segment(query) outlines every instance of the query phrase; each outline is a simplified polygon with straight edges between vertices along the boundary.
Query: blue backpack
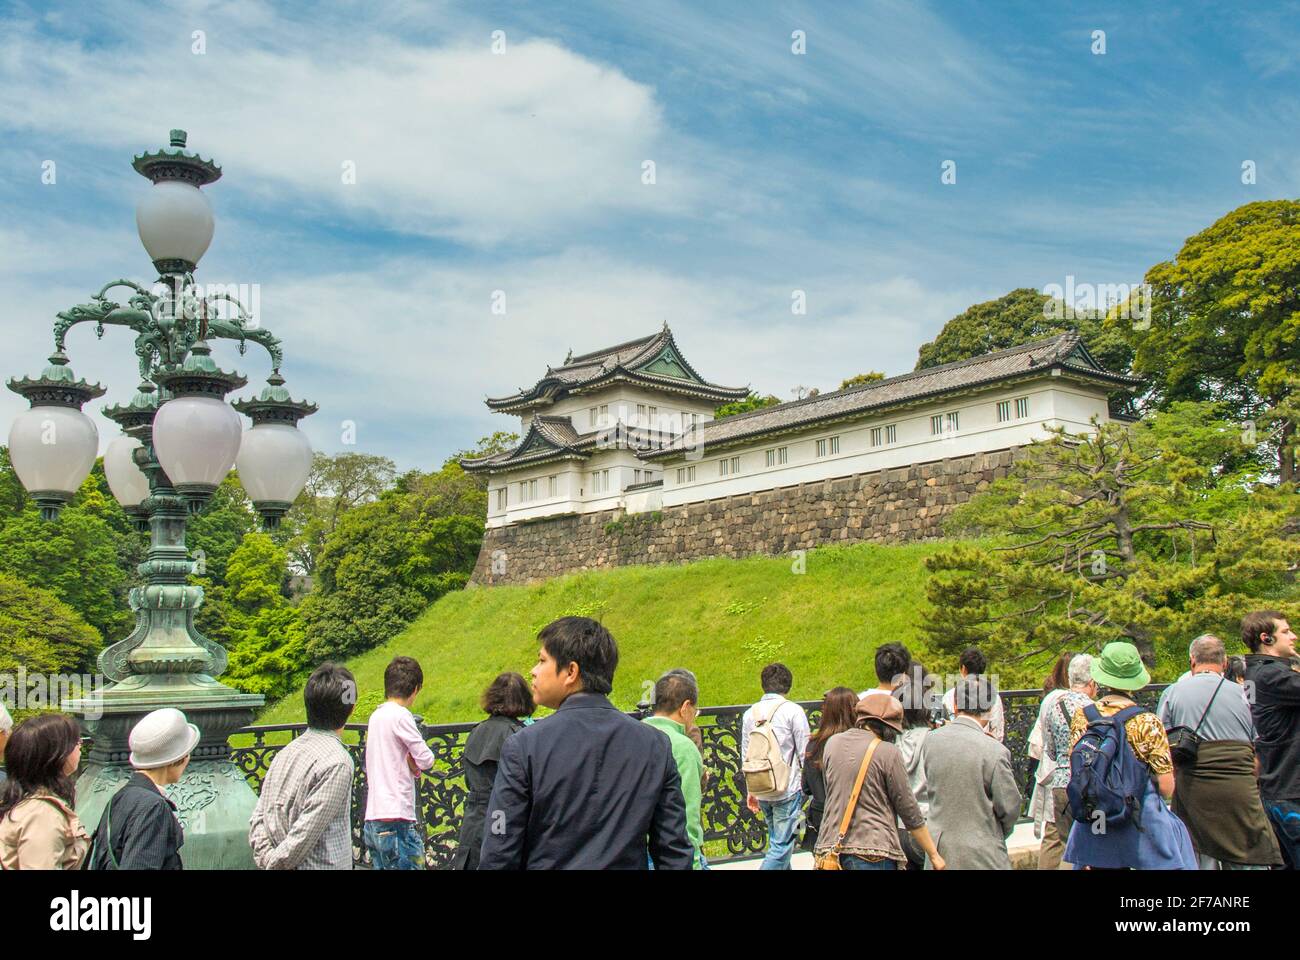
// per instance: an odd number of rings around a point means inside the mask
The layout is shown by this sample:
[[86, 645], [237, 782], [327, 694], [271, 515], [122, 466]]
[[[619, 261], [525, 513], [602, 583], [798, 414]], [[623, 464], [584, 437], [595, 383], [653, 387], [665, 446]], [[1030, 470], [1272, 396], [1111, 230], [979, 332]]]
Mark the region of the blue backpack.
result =
[[1071, 778], [1066, 790], [1073, 820], [1091, 828], [1098, 820], [1097, 812], [1101, 811], [1107, 828], [1118, 827], [1130, 822], [1139, 827], [1142, 804], [1150, 782], [1150, 770], [1128, 746], [1125, 725], [1130, 718], [1148, 711], [1140, 705], [1126, 708], [1109, 717], [1103, 716], [1094, 704], [1083, 708], [1089, 726], [1070, 753]]

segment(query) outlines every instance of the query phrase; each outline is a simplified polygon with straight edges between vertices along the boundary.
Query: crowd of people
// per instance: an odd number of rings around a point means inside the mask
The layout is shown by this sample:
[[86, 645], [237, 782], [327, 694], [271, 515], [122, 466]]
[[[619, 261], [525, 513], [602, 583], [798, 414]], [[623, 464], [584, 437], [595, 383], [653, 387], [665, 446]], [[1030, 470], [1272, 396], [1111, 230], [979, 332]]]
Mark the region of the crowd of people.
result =
[[[1109, 643], [1096, 655], [1062, 653], [1047, 681], [1027, 746], [1035, 767], [1029, 808], [1040, 843], [1038, 869], [1294, 869], [1300, 859], [1300, 668], [1295, 635], [1281, 613], [1261, 610], [1241, 620], [1245, 657], [1228, 657], [1222, 639], [1206, 633], [1190, 643], [1187, 672], [1165, 689], [1154, 712], [1133, 699], [1152, 680], [1134, 644]], [[788, 698], [794, 678], [784, 663], [767, 664], [758, 676], [762, 695], [742, 717], [739, 748], [745, 804], [767, 830], [762, 869], [788, 869], [797, 847], [812, 852], [817, 869], [1009, 869], [1007, 841], [1020, 818], [1023, 797], [1006, 744], [1002, 704], [986, 659], [976, 648], [960, 655], [960, 675], [946, 692], [901, 643], [886, 643], [874, 652], [877, 686], [861, 692], [839, 686], [825, 693], [815, 731], [802, 704]], [[696, 718], [700, 692], [696, 676], [682, 667], [666, 671], [655, 684], [652, 715], [636, 721], [610, 703], [619, 650], [608, 630], [588, 617], [563, 617], [542, 629], [530, 682], [518, 673], [502, 673], [486, 688], [480, 705], [487, 716], [467, 737], [462, 758], [467, 792], [454, 865], [460, 869], [707, 869], [701, 799], [711, 776]], [[0, 704], [0, 869], [180, 869], [184, 831], [164, 788], [182, 777], [200, 733], [178, 709], [160, 709], [142, 718], [130, 732], [132, 777], [107, 803], [92, 835], [75, 815], [74, 777], [80, 763], [81, 733], [71, 717], [51, 712], [14, 725]], [[351, 869], [354, 760], [342, 737], [357, 700], [356, 678], [342, 665], [325, 663], [312, 672], [304, 691], [308, 729], [276, 753], [262, 784], [247, 834], [254, 861], [262, 869]], [[368, 720], [364, 754], [366, 785], [363, 838], [373, 869], [422, 869], [426, 863], [417, 784], [436, 764], [411, 709], [424, 684], [421, 666], [411, 657], [397, 656], [383, 674], [385, 701]], [[555, 711], [543, 721], [532, 721], [538, 706]]]

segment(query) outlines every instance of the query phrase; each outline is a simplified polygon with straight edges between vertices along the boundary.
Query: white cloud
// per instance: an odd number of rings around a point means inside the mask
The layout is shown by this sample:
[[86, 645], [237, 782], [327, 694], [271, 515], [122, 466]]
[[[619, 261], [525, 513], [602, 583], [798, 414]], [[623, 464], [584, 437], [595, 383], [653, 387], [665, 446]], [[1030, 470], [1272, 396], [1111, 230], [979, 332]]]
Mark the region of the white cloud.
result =
[[[428, 47], [371, 33], [348, 36], [318, 32], [305, 47], [286, 41], [307, 39], [288, 25], [251, 34], [278, 38], [279, 47], [210, 42], [205, 56], [175, 44], [139, 53], [137, 36], [105, 48], [13, 29], [0, 42], [0, 128], [20, 133], [57, 131], [79, 142], [121, 151], [159, 145], [172, 125], [190, 128], [190, 148], [217, 159], [243, 189], [284, 195], [327, 212], [342, 210], [393, 229], [480, 245], [540, 236], [615, 216], [677, 214], [689, 209], [699, 192], [689, 146], [672, 137], [651, 88], [547, 40], [508, 36], [505, 54], [493, 54], [486, 33], [481, 44]], [[641, 183], [645, 159], [658, 164], [656, 185]], [[356, 184], [343, 183], [344, 163], [355, 165]]]

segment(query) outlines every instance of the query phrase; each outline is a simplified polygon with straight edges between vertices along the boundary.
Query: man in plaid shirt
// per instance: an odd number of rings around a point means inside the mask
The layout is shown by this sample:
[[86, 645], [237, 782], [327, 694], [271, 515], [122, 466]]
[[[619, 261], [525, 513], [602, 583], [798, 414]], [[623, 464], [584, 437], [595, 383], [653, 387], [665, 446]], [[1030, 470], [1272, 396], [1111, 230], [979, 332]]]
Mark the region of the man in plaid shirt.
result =
[[356, 703], [356, 685], [352, 674], [345, 667], [325, 662], [313, 672], [304, 689], [308, 729], [276, 754], [265, 777], [250, 824], [249, 840], [257, 867], [270, 870], [353, 869], [350, 811], [354, 763], [340, 735]]

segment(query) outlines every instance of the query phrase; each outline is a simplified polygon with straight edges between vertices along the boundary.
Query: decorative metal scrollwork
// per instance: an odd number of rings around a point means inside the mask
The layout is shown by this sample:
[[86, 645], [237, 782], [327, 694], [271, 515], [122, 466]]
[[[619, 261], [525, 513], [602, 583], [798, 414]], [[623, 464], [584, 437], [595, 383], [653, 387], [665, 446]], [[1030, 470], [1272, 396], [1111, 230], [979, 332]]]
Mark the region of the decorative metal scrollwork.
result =
[[[748, 705], [700, 709], [698, 720], [703, 740], [704, 763], [709, 776], [701, 797], [705, 844], [724, 842], [726, 855], [709, 857], [715, 863], [761, 855], [766, 843], [766, 824], [746, 808], [740, 749], [741, 722]], [[420, 778], [417, 793], [417, 813], [424, 831], [426, 864], [429, 869], [447, 869], [454, 857], [466, 795], [461, 757], [465, 741], [476, 724], [423, 725], [421, 729], [436, 759], [432, 770]], [[1027, 810], [1032, 784], [1033, 762], [1027, 757], [1027, 743], [1043, 697], [1041, 691], [1004, 691], [1005, 739], [1024, 798], [1022, 813]], [[232, 748], [232, 762], [257, 791], [281, 743], [266, 743], [270, 734], [287, 741], [306, 729], [304, 724], [247, 727], [238, 733], [254, 737], [252, 745]], [[358, 741], [347, 744], [355, 765], [351, 815], [354, 863], [358, 867], [370, 866], [362, 838], [366, 803], [365, 750], [366, 727], [358, 723], [346, 727], [345, 741], [355, 735]], [[1150, 687], [1137, 694], [1136, 701], [1153, 708], [1162, 687]], [[803, 702], [814, 730], [819, 720], [820, 702]]]

